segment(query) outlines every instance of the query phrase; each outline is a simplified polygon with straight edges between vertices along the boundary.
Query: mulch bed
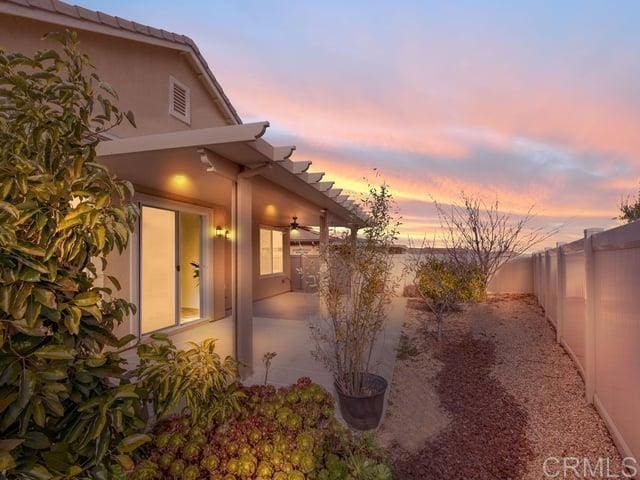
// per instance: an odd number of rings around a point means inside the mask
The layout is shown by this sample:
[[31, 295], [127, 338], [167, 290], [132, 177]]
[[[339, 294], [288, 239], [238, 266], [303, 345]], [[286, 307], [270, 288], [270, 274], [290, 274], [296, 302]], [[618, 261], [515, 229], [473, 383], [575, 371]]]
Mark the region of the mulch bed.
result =
[[[392, 456], [397, 480], [451, 479], [539, 480], [544, 477], [544, 465], [548, 458], [568, 458], [586, 459], [594, 466], [598, 460], [606, 460], [609, 470], [622, 479], [622, 459], [597, 411], [584, 399], [584, 384], [572, 360], [556, 341], [556, 335], [534, 298], [526, 295], [492, 295], [483, 304], [471, 305], [445, 318], [443, 342], [435, 341], [433, 316], [416, 299], [409, 299], [404, 331], [407, 345], [415, 345], [415, 355], [400, 358], [393, 381], [390, 406], [378, 435]], [[564, 478], [586, 478], [556, 472]]]
[[440, 344], [430, 344], [437, 349], [436, 357], [444, 364], [437, 376], [437, 392], [444, 407], [452, 417], [451, 424], [420, 450], [407, 455], [400, 455], [395, 462], [396, 478], [404, 480], [417, 479], [505, 479], [514, 480], [522, 477], [532, 453], [526, 434], [528, 417], [526, 412], [491, 374], [495, 359], [495, 347], [491, 341], [473, 338], [469, 331], [455, 340], [449, 337]]

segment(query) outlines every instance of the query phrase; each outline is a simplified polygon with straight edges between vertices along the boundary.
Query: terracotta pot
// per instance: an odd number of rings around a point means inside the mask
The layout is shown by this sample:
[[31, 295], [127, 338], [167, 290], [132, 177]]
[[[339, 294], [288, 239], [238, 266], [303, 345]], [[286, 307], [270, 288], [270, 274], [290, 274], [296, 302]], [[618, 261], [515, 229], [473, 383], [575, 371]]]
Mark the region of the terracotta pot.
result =
[[388, 383], [383, 377], [373, 374], [365, 374], [364, 382], [367, 389], [372, 392], [369, 396], [354, 396], [343, 393], [336, 382], [333, 383], [338, 397], [339, 408], [343, 418], [350, 427], [359, 430], [371, 430], [376, 428], [380, 422], [383, 413], [385, 393], [388, 387]]

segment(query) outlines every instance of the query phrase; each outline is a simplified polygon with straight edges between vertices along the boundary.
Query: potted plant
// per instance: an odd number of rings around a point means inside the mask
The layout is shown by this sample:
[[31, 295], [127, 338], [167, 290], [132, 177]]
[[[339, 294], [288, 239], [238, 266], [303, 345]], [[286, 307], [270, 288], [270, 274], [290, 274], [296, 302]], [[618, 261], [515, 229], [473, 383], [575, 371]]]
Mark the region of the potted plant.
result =
[[368, 216], [360, 238], [345, 236], [340, 242], [332, 242], [321, 250], [317, 287], [321, 303], [320, 319], [311, 324], [312, 336], [316, 345], [313, 355], [324, 364], [333, 375], [340, 410], [344, 419], [351, 427], [361, 430], [377, 428], [381, 418], [388, 384], [384, 378], [372, 372], [372, 357], [377, 340], [384, 327], [387, 316], [387, 307], [395, 291], [396, 283], [392, 276], [393, 260], [390, 248], [397, 237], [397, 228], [399, 224], [396, 220], [393, 199], [386, 184], [379, 187], [370, 186], [368, 193], [362, 200], [362, 205]]

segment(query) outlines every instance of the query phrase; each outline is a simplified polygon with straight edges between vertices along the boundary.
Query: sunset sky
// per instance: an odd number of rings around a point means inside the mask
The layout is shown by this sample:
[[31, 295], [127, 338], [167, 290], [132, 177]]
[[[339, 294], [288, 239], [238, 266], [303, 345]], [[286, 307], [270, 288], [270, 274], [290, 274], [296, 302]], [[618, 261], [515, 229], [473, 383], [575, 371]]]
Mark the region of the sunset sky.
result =
[[158, 1], [82, 0], [78, 4], [193, 37], [244, 121], [270, 120], [269, 141], [297, 145], [295, 158], [312, 160], [314, 171], [324, 171], [341, 186], [355, 191], [363, 189], [362, 176], [377, 169], [394, 190], [404, 219], [403, 234], [432, 235], [437, 228], [431, 197], [446, 203], [463, 191], [500, 198], [506, 210], [522, 212], [535, 203], [541, 225], [563, 228], [552, 242], [577, 238], [585, 227], [611, 226], [621, 197], [637, 192], [640, 172], [640, 2], [491, 2], [469, 1], [446, 2], [238, 1]]

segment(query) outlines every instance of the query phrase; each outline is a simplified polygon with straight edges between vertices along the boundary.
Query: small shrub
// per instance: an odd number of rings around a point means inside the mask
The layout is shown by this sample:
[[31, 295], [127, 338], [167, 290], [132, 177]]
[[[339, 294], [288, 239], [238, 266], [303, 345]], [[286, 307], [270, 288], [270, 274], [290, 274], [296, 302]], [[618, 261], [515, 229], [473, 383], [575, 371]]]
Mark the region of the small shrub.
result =
[[397, 359], [402, 361], [407, 360], [412, 357], [417, 356], [419, 353], [418, 349], [414, 343], [412, 339], [403, 333], [400, 338], [399, 344], [397, 350]]
[[442, 336], [442, 326], [445, 316], [456, 310], [460, 303], [465, 302], [478, 301], [484, 297], [484, 277], [481, 271], [473, 264], [463, 264], [450, 258], [438, 258], [432, 255], [425, 258], [419, 258], [411, 267], [415, 275], [414, 280], [415, 289], [418, 295], [436, 317], [437, 325], [437, 336], [439, 341]]
[[131, 480], [190, 479], [218, 479], [303, 480], [307, 479], [328, 480], [356, 479], [365, 480], [386, 480], [392, 478], [390, 469], [384, 462], [384, 456], [370, 436], [356, 437], [338, 423], [334, 416], [333, 398], [326, 391], [306, 378], [302, 378], [295, 385], [277, 390], [271, 386], [255, 386], [243, 389], [244, 395], [239, 412], [225, 422], [196, 424], [187, 416], [176, 417], [157, 425], [154, 442], [146, 447], [145, 458], [131, 475]]
[[238, 370], [238, 362], [231, 357], [221, 358], [215, 350], [215, 340], [209, 338], [198, 344], [190, 342], [191, 349], [179, 350], [165, 334], [156, 334], [151, 337], [157, 342], [139, 345], [138, 350], [140, 364], [133, 374], [138, 380], [138, 390], [141, 397], [151, 405], [158, 419], [174, 413], [179, 406], [184, 403], [183, 413], [189, 413], [189, 419], [195, 424], [208, 424], [214, 421], [222, 421], [240, 408], [240, 400], [244, 394], [239, 390], [237, 382]]
[[268, 377], [270, 372], [271, 364], [273, 360], [277, 355], [277, 353], [275, 352], [266, 352], [263, 356], [263, 363], [265, 366], [265, 368], [264, 385], [267, 385], [268, 381]]

